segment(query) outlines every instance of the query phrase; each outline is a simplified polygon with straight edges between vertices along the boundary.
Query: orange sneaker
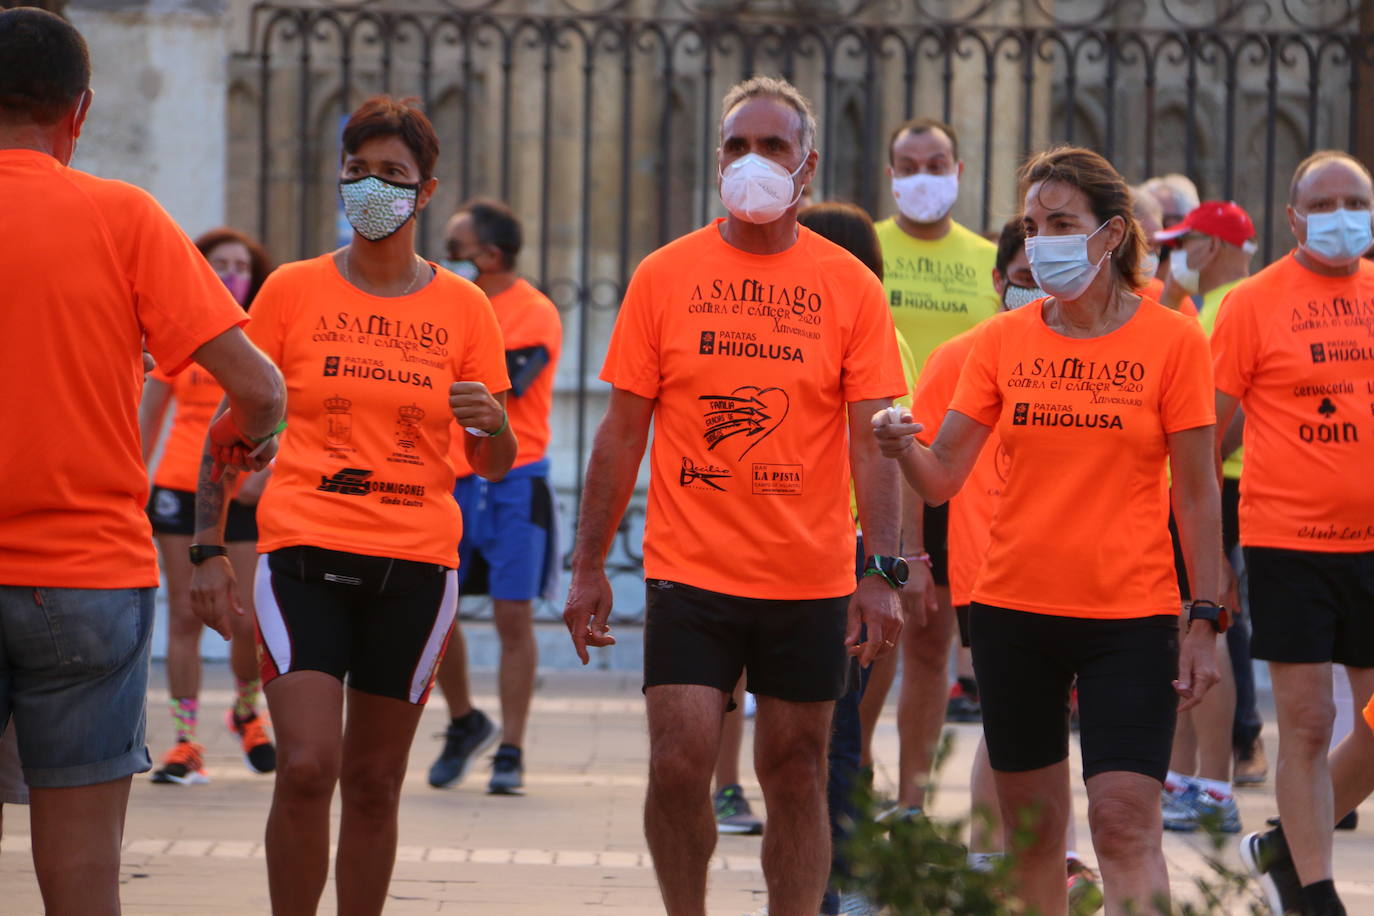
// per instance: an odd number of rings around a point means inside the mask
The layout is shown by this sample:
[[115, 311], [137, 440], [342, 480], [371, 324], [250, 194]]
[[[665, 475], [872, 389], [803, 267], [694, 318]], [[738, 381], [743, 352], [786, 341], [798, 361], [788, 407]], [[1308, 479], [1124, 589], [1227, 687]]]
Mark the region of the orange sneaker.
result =
[[204, 769], [203, 747], [197, 743], [188, 741], [178, 741], [163, 758], [163, 765], [151, 774], [150, 779], [153, 783], [168, 784], [191, 785], [209, 783], [209, 778]]
[[231, 709], [226, 714], [226, 724], [230, 731], [239, 737], [243, 753], [245, 765], [253, 772], [260, 775], [275, 771], [275, 748], [267, 733], [264, 717], [256, 713], [246, 720], [239, 720]]

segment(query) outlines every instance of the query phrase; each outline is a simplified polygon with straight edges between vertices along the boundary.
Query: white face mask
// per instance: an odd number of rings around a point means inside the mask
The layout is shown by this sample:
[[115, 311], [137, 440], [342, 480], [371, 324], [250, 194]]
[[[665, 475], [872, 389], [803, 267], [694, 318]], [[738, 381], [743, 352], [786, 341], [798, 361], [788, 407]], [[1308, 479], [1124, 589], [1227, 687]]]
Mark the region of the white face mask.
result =
[[1200, 288], [1200, 273], [1201, 265], [1191, 266], [1188, 260], [1186, 248], [1180, 247], [1170, 254], [1170, 275], [1179, 286], [1190, 295], [1197, 295]]
[[1008, 310], [1015, 310], [1045, 296], [1045, 292], [1037, 287], [1026, 287], [1008, 283], [1003, 294], [1003, 305]]
[[1370, 211], [1340, 209], [1327, 213], [1297, 214], [1298, 219], [1307, 222], [1306, 240], [1302, 247], [1317, 261], [1331, 267], [1344, 267], [1360, 258], [1374, 243]]
[[755, 153], [749, 153], [729, 164], [720, 174], [720, 198], [732, 216], [749, 223], [766, 224], [775, 221], [800, 199], [803, 188], [794, 188], [794, 180], [806, 164], [807, 156], [803, 156], [801, 164], [789, 174], [782, 165]]
[[959, 185], [958, 173], [954, 172], [947, 175], [918, 174], [892, 178], [892, 193], [902, 214], [916, 223], [932, 223], [941, 220], [949, 213], [958, 197]]
[[1087, 289], [1110, 254], [1108, 250], [1094, 265], [1087, 256], [1087, 241], [1105, 226], [1105, 222], [1090, 234], [1077, 234], [1057, 236], [1034, 236], [1026, 239], [1025, 248], [1032, 272], [1038, 284], [1046, 293], [1059, 299], [1075, 299]]
[[1150, 252], [1143, 256], [1140, 266], [1140, 271], [1149, 278], [1156, 277], [1160, 263], [1160, 256], [1155, 252]]

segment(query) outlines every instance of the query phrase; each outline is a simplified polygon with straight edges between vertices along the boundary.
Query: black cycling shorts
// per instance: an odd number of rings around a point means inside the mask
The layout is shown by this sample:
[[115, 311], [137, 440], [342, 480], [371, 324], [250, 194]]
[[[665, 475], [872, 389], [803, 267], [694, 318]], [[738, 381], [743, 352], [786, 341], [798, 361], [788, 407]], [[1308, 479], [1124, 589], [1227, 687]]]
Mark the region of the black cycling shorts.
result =
[[436, 564], [354, 554], [307, 546], [281, 548], [261, 557], [255, 587], [260, 666], [264, 684], [281, 675], [300, 670], [324, 671], [362, 692], [423, 704], [428, 696], [457, 614], [457, 571]]
[[[947, 587], [949, 583], [948, 560], [948, 542], [949, 502], [937, 506], [925, 506], [923, 528], [924, 546], [931, 559], [931, 570], [934, 585]], [[903, 551], [909, 554], [913, 551]]]
[[646, 580], [644, 687], [685, 684], [709, 686], [731, 695], [742, 671], [747, 671], [747, 689], [754, 694], [795, 702], [835, 701], [846, 692], [850, 666], [844, 640], [849, 596], [804, 600], [778, 600], [735, 597], [667, 580]]
[[1247, 575], [1252, 657], [1273, 662], [1302, 664], [1331, 662], [1357, 667], [1374, 667], [1374, 551], [1351, 553], [1332, 553], [1246, 546], [1244, 550]]
[[[146, 510], [155, 533], [190, 536], [195, 535], [194, 503], [196, 497], [193, 492], [153, 487]], [[231, 500], [229, 504], [224, 538], [226, 543], [248, 542], [257, 543], [258, 531], [256, 520], [256, 506], [248, 505]]]
[[1025, 612], [973, 603], [970, 609], [971, 648], [980, 697], [985, 737], [992, 767], [1001, 772], [1026, 772], [1065, 761], [1069, 747], [1069, 697], [1076, 678], [1084, 778], [1113, 771], [1135, 772], [1163, 781], [1169, 766], [1178, 702], [1172, 683], [1177, 678], [1179, 620], [1175, 614], [1126, 619], [1089, 619]]

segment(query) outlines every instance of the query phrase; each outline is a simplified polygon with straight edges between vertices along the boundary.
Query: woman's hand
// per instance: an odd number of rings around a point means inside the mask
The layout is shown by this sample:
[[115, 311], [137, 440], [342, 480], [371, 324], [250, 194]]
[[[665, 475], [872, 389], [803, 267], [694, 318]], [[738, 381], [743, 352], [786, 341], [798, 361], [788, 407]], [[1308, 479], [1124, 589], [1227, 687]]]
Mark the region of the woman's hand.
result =
[[1208, 621], [1200, 620], [1189, 624], [1180, 648], [1179, 669], [1179, 678], [1173, 682], [1174, 690], [1182, 700], [1178, 709], [1180, 713], [1194, 708], [1200, 704], [1207, 693], [1221, 678], [1216, 664], [1216, 645], [1219, 635]]
[[872, 424], [881, 454], [889, 458], [895, 458], [912, 448], [915, 443], [915, 434], [924, 430], [923, 425], [915, 422], [911, 414], [903, 408], [896, 406], [877, 411], [873, 416]]

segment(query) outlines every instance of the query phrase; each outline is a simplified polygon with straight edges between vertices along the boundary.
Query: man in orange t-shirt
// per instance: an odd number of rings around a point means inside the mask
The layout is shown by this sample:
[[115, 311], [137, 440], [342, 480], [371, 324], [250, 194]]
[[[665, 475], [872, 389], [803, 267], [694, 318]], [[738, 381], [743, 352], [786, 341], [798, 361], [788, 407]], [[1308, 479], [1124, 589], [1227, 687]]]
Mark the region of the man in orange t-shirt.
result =
[[1235, 287], [1222, 303], [1213, 335], [1218, 429], [1223, 431], [1238, 406], [1243, 406], [1245, 463], [1240, 488], [1240, 536], [1248, 575], [1253, 657], [1269, 661], [1280, 732], [1276, 785], [1282, 828], [1245, 837], [1241, 848], [1251, 862], [1273, 859], [1259, 851], [1279, 837], [1291, 853], [1262, 873], [1273, 902], [1314, 914], [1345, 913], [1334, 889], [1332, 853], [1333, 794], [1327, 755], [1334, 714], [1330, 666], [1345, 665], [1357, 704], [1374, 695], [1374, 443], [1374, 266], [1361, 257], [1371, 247], [1374, 192], [1368, 168], [1344, 152], [1322, 151], [1301, 162], [1292, 178], [1287, 215], [1298, 248]]
[[0, 193], [8, 216], [0, 225], [0, 276], [4, 277], [6, 307], [0, 310], [0, 395], [9, 442], [0, 464], [0, 633], [0, 727], [14, 715], [25, 776], [31, 790], [32, 850], [40, 888], [49, 913], [117, 912], [120, 839], [132, 774], [151, 768], [143, 733], [157, 561], [144, 506], [149, 492], [136, 421], [145, 347], [173, 374], [195, 360], [224, 385], [247, 436], [268, 438], [280, 418], [284, 396], [279, 374], [239, 330], [246, 316], [193, 245], [147, 193], [126, 184], [92, 177], [68, 167], [91, 102], [89, 53], [81, 36], [64, 20], [37, 9], [0, 11]]
[[[633, 489], [652, 419], [654, 430], [644, 548], [646, 582], [645, 691], [651, 744], [645, 830], [669, 913], [704, 913], [707, 867], [717, 837], [710, 790], [724, 716], [742, 669], [758, 701], [755, 766], [769, 806], [769, 828], [762, 857], [771, 910], [782, 913], [818, 912], [830, 865], [824, 762], [834, 700], [846, 691], [846, 647], [865, 664], [894, 645], [901, 629], [894, 592], [906, 579], [897, 548], [896, 474], [883, 470], [870, 429], [872, 415], [905, 390], [894, 330], [877, 277], [848, 252], [797, 224], [797, 200], [816, 171], [815, 122], [808, 101], [786, 81], [758, 77], [732, 88], [724, 99], [719, 158], [721, 197], [729, 215], [645, 257], [629, 283], [601, 376], [614, 387], [588, 466], [565, 620], [584, 664], [588, 646], [608, 646], [612, 592], [603, 567], [606, 554]], [[854, 585], [854, 529], [847, 500], [852, 473], [868, 559], [848, 623], [845, 614]], [[867, 625], [867, 642], [857, 646], [861, 622]]]
[[[475, 200], [466, 203], [449, 221], [445, 233], [451, 269], [473, 281], [489, 297], [501, 328], [511, 389], [506, 408], [520, 447], [511, 470], [499, 481], [488, 481], [475, 473], [465, 458], [460, 435], [454, 435], [449, 453], [458, 477], [454, 493], [464, 521], [458, 581], [461, 595], [490, 594], [500, 646], [501, 743], [493, 760], [488, 789], [491, 794], [522, 794], [524, 734], [535, 683], [538, 656], [533, 626], [533, 599], [544, 593], [555, 568], [553, 495], [549, 483], [548, 448], [554, 381], [563, 338], [558, 310], [550, 300], [514, 271], [524, 235], [519, 220], [506, 205], [493, 201]], [[461, 624], [455, 624], [452, 640], [437, 676], [451, 716], [442, 753], [430, 769], [429, 782], [438, 789], [461, 780], [471, 759], [496, 738], [497, 730], [489, 717], [472, 705]]]

